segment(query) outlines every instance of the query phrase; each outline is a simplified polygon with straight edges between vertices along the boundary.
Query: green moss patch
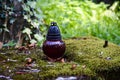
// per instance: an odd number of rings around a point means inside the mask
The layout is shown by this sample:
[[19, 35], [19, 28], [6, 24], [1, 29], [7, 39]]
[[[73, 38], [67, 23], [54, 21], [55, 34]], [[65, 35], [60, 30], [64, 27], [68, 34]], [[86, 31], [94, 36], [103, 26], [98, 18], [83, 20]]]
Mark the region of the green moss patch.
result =
[[[1, 63], [0, 71], [0, 75], [9, 76], [13, 79], [16, 80], [26, 79], [31, 80], [39, 79], [42, 80], [53, 79], [53, 80], [59, 76], [63, 76], [64, 77], [69, 76], [73, 76], [80, 77], [84, 75], [87, 77], [86, 80], [89, 78], [90, 79], [96, 79], [117, 80], [119, 79], [120, 69], [120, 47], [110, 42], [108, 42], [108, 46], [104, 48], [103, 46], [105, 42], [106, 41], [93, 37], [79, 37], [81, 38], [76, 38], [64, 40], [66, 44], [66, 51], [64, 56], [65, 61], [64, 63], [60, 62], [56, 62], [52, 63], [48, 61], [40, 48], [29, 50], [29, 55], [28, 53], [20, 52], [17, 50], [11, 50], [1, 49], [0, 52], [0, 65]], [[34, 66], [31, 66], [29, 69], [28, 66], [24, 66], [26, 65], [26, 59], [29, 58], [35, 59]], [[39, 70], [39, 72], [33, 72], [30, 70]], [[19, 71], [21, 70], [22, 72]], [[27, 67], [27, 71], [26, 69]]]

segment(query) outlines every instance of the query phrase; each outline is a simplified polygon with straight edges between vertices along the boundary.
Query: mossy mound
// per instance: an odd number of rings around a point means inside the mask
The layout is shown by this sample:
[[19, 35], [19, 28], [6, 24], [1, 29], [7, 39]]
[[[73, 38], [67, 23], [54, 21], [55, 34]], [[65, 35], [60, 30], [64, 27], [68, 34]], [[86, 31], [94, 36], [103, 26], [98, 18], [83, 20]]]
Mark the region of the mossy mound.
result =
[[[64, 63], [60, 62], [56, 62], [52, 63], [47, 60], [41, 49], [36, 48], [38, 49], [29, 50], [29, 55], [27, 52], [27, 54], [23, 52], [18, 52], [18, 50], [4, 50], [4, 49], [0, 51], [0, 65], [1, 63], [0, 71], [0, 75], [9, 76], [13, 79], [16, 80], [22, 80], [26, 79], [31, 80], [38, 80], [36, 79], [45, 80], [53, 80], [59, 76], [67, 77], [68, 76], [75, 76], [79, 78], [81, 80], [81, 76], [85, 76], [87, 77], [83, 80], [97, 79], [114, 80], [119, 80], [120, 68], [120, 47], [112, 43], [108, 42], [108, 46], [104, 47], [103, 46], [105, 42], [106, 41], [93, 37], [79, 37], [81, 38], [76, 38], [65, 40], [66, 46], [66, 51], [64, 56], [63, 56], [66, 61]], [[36, 65], [29, 68], [31, 69], [26, 71], [29, 71], [27, 72], [19, 72], [22, 67], [22, 69], [26, 69], [25, 63], [26, 65], [25, 59], [27, 58], [32, 58], [36, 59], [35, 63]], [[34, 70], [32, 69], [37, 69], [41, 71], [37, 72], [34, 72], [30, 71], [30, 70]], [[28, 67], [26, 68], [28, 69]], [[27, 70], [23, 70], [25, 71]], [[18, 74], [19, 73], [21, 74]]]
[[108, 42], [108, 46], [104, 47], [103, 47], [105, 43], [105, 41], [98, 38], [92, 37], [82, 37], [80, 38], [76, 38], [70, 39], [65, 41], [67, 45], [67, 48], [66, 53], [67, 59], [71, 60], [78, 63], [78, 64], [83, 65], [87, 65], [85, 66], [91, 70], [92, 70], [93, 73], [94, 71], [97, 77], [101, 77], [105, 79], [110, 80], [120, 79], [119, 77], [120, 69], [120, 47], [112, 43]]

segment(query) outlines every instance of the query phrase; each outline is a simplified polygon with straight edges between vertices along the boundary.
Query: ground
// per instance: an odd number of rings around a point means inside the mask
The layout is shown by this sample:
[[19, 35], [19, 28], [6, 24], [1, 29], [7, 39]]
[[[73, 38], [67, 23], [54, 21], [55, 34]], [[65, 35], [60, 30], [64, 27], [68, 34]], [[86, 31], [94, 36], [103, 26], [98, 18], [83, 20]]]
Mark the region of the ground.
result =
[[119, 80], [120, 68], [120, 46], [118, 46], [110, 42], [93, 37], [78, 37], [80, 38], [76, 38], [68, 39], [64, 40], [66, 44], [66, 51], [61, 61], [54, 62], [50, 62], [43, 53], [41, 47], [37, 47], [33, 49], [21, 50], [15, 49], [9, 48], [11, 49], [6, 49], [4, 48], [0, 50], [0, 65], [1, 63], [0, 70], [0, 79], [4, 78], [5, 79], [23, 80], [25, 79], [32, 80], [49, 80], [53, 79], [53, 80], [61, 76], [62, 77], [68, 77], [73, 76], [80, 79], [81, 80], [90, 80], [92, 79], [97, 80]]

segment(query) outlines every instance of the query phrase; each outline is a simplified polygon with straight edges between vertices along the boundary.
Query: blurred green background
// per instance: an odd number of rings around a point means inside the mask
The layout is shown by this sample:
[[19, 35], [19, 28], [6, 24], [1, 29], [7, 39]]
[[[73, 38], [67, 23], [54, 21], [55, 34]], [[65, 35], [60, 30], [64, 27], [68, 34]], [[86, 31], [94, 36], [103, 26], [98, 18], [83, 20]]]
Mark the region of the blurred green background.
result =
[[[98, 4], [94, 3], [95, 1], [94, 2], [86, 0], [38, 0], [36, 4], [36, 8], [39, 8], [41, 11], [41, 15], [39, 15], [43, 18], [43, 22], [48, 25], [53, 21], [57, 22], [60, 29], [62, 33], [63, 38], [69, 38], [73, 37], [86, 36], [90, 35], [98, 37], [102, 39], [110, 41], [115, 43], [119, 45], [120, 45], [120, 1], [114, 1], [114, 2], [110, 7], [109, 5], [111, 4], [106, 4], [102, 2], [101, 2]], [[43, 35], [46, 34], [47, 27], [42, 27], [41, 31], [45, 32], [43, 34]]]
[[[102, 39], [107, 40], [116, 44], [120, 45], [120, 1], [118, 0], [0, 0], [0, 9], [1, 7], [0, 16], [0, 41], [11, 45], [12, 43], [12, 46], [17, 44], [17, 45], [29, 42], [34, 43], [34, 42], [38, 42], [38, 45], [41, 45], [47, 33], [47, 31], [51, 22], [57, 22], [58, 25], [61, 31], [63, 39], [76, 37], [87, 36], [93, 36], [98, 37]], [[18, 33], [20, 33], [25, 36], [22, 36]]]

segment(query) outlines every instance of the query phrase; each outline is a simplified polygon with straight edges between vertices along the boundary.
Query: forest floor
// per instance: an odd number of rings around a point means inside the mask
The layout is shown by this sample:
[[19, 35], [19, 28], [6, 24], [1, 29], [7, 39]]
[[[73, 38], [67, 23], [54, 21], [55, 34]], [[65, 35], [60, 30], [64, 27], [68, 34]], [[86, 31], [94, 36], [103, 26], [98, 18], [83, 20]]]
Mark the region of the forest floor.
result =
[[120, 80], [119, 76], [120, 72], [120, 46], [118, 46], [110, 42], [102, 40], [98, 38], [92, 37], [78, 37], [80, 38], [76, 38], [68, 39], [64, 40], [66, 44], [66, 51], [63, 57], [60, 61], [52, 62], [49, 61], [45, 55], [44, 55], [42, 50], [41, 47], [36, 47], [27, 49], [23, 48], [19, 49], [10, 48], [8, 49], [4, 48], [0, 49], [0, 80], [2, 79], [7, 80], [26, 80], [24, 79], [31, 80], [58, 80], [62, 79], [77, 80], [92, 80], [90, 79], [99, 80]]

